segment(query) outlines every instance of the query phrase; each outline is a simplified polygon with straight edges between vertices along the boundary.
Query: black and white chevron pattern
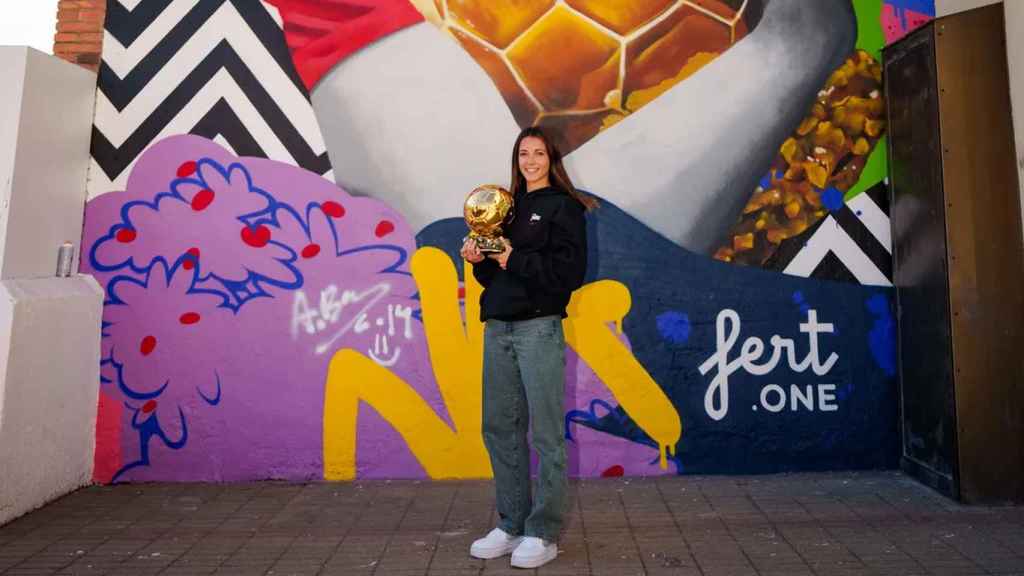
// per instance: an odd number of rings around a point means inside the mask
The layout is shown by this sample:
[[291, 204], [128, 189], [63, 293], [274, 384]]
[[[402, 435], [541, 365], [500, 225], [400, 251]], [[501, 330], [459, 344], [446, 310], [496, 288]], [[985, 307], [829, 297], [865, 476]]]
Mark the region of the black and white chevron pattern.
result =
[[765, 264], [766, 268], [778, 270], [791, 275], [852, 282], [867, 285], [892, 286], [891, 229], [890, 231], [888, 193], [886, 183], [879, 183], [854, 198], [801, 235], [784, 241], [774, 256]]
[[257, 0], [109, 0], [92, 143], [92, 164], [89, 180], [89, 197], [124, 188], [133, 163], [148, 146], [170, 135], [192, 133], [215, 140], [240, 155], [265, 157], [288, 162], [333, 179], [326, 148], [305, 89], [294, 70], [276, 9]]

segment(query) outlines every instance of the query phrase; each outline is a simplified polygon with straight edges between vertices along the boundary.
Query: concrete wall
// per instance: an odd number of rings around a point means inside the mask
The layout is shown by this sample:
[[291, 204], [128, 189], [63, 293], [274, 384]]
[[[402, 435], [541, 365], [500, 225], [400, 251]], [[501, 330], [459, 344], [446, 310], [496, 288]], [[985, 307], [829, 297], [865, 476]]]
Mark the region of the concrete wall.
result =
[[0, 281], [0, 422], [0, 525], [51, 500], [91, 482], [99, 371], [99, 336], [97, 329], [101, 322], [102, 290], [90, 276], [75, 276], [68, 278], [23, 279]]
[[[2, 270], [3, 255], [7, 252], [7, 225], [10, 215], [11, 196], [13, 192], [13, 178], [17, 156], [16, 151], [22, 111], [23, 89], [0, 90], [0, 172], [4, 177], [0, 182], [0, 235], [0, 270]], [[15, 86], [23, 86], [25, 80], [28, 48], [0, 47], [0, 58], [3, 58], [4, 69], [12, 80]]]
[[89, 276], [55, 277], [58, 247], [68, 240], [77, 246], [81, 237], [90, 129], [95, 91], [95, 75], [79, 67], [27, 48], [0, 47], [0, 67], [10, 73], [0, 116], [0, 294], [0, 524], [89, 482], [93, 470], [102, 292]]

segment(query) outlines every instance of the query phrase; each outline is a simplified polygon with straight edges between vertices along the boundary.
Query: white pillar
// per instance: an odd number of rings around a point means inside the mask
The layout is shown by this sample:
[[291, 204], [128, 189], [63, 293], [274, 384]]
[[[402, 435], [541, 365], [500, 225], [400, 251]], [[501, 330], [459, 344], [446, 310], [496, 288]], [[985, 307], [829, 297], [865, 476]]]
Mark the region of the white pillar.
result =
[[56, 277], [58, 248], [67, 241], [77, 248], [81, 241], [96, 74], [27, 47], [0, 47], [0, 68], [6, 71], [7, 83], [0, 95], [0, 525], [91, 481], [99, 382], [100, 337], [103, 291], [91, 276]]

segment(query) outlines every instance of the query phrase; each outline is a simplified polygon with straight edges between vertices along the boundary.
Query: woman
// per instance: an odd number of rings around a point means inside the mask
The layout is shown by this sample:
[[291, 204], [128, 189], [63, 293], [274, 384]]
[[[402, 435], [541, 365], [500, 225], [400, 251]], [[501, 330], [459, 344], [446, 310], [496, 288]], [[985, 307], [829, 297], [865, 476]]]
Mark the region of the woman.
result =
[[[471, 545], [471, 555], [478, 558], [496, 558], [512, 552], [512, 567], [531, 568], [543, 565], [557, 556], [556, 542], [562, 523], [567, 494], [565, 442], [563, 433], [565, 345], [562, 324], [571, 292], [582, 285], [586, 268], [587, 249], [585, 211], [596, 206], [596, 201], [575, 190], [563, 166], [560, 153], [539, 127], [523, 129], [513, 147], [511, 192], [514, 197], [514, 208], [506, 227], [505, 251], [484, 256], [472, 240], [465, 241], [460, 255], [473, 264], [473, 275], [484, 288], [481, 298], [481, 321], [485, 322], [483, 390], [483, 434], [495, 477], [497, 508], [500, 520], [497, 528]], [[528, 428], [540, 459], [536, 492], [531, 498]]]

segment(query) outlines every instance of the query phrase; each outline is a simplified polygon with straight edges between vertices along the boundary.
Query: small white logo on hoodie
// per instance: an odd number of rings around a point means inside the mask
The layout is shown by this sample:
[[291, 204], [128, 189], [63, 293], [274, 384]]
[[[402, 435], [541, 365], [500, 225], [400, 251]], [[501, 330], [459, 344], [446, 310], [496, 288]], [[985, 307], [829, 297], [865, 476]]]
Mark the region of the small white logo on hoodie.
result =
[[530, 218], [530, 222], [537, 222], [541, 220], [541, 216], [540, 215], [536, 213], [532, 213]]

